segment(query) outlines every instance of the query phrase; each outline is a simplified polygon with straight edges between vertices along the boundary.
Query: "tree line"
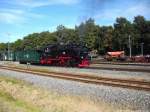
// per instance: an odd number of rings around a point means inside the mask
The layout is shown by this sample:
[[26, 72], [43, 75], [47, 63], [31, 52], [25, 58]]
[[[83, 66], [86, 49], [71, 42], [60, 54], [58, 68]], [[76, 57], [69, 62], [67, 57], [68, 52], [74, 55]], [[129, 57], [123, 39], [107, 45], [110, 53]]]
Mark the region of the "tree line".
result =
[[[95, 19], [90, 18], [84, 22], [83, 22], [77, 26], [73, 29], [68, 28], [62, 25], [58, 26], [56, 31], [52, 32], [46, 31], [44, 31], [40, 33], [36, 33], [30, 34], [21, 39], [16, 40], [15, 42], [9, 43], [10, 49], [11, 51], [41, 49], [45, 46], [49, 44], [56, 43], [63, 43], [65, 44], [70, 43], [74, 43], [83, 44], [89, 48], [91, 50], [97, 50], [99, 54], [104, 54], [108, 51], [113, 51], [124, 50], [127, 55], [129, 54], [129, 38], [130, 38], [132, 49], [132, 54], [136, 55], [141, 53], [141, 48], [143, 47], [144, 54], [150, 54], [150, 21], [145, 19], [143, 16], [135, 16], [133, 22], [131, 22], [123, 17], [116, 18], [116, 20], [113, 26], [101, 26], [96, 24], [94, 20]], [[8, 43], [0, 43], [0, 51], [7, 51], [8, 49]]]

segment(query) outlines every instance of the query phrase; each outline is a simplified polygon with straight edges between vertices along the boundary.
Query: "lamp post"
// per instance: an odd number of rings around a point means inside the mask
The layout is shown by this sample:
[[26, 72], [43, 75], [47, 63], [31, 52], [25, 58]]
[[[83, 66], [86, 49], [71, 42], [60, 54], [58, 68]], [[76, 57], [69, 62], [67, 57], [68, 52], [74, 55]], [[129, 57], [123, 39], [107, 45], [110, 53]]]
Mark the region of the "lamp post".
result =
[[141, 45], [141, 54], [143, 57], [143, 45], [144, 43], [139, 44]]
[[131, 42], [131, 38], [129, 34], [129, 47], [130, 59], [132, 56], [132, 49]]
[[[7, 58], [8, 62], [10, 59], [10, 48], [9, 39], [8, 42], [7, 46], [7, 50], [8, 60]], [[9, 33], [5, 33], [8, 35], [8, 40], [11, 34]]]
[[8, 43], [8, 47], [7, 45], [8, 49], [7, 51], [8, 55], [8, 62], [10, 59], [10, 52], [9, 48], [10, 50], [9, 41]]

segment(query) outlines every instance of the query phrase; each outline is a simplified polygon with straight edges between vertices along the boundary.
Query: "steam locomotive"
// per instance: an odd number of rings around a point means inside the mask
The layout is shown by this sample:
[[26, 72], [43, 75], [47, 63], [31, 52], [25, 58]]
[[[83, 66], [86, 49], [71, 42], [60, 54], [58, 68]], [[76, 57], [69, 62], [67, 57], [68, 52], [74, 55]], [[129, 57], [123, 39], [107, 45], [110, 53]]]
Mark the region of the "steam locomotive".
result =
[[89, 66], [88, 53], [89, 52], [88, 48], [83, 45], [76, 44], [70, 43], [72, 44], [51, 44], [45, 47], [41, 50], [35, 50], [21, 51], [16, 53], [15, 55], [17, 60], [21, 63], [26, 63], [37, 64], [46, 65], [63, 66], [80, 67], [85, 67]]

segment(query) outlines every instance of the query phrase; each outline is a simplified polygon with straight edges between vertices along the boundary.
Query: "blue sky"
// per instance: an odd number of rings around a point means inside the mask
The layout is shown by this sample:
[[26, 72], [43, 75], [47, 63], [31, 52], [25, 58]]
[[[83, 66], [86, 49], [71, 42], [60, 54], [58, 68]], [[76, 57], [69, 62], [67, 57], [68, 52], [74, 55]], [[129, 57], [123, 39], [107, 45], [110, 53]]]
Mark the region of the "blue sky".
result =
[[65, 25], [65, 26], [70, 28], [74, 28], [75, 25], [79, 25], [82, 21], [84, 21], [90, 17], [94, 18], [96, 23], [100, 25], [100, 26], [105, 25], [112, 25], [115, 21], [116, 17], [125, 17], [129, 20], [132, 21], [134, 17], [135, 16], [139, 15], [143, 15], [147, 20], [150, 20], [150, 0], [0, 0], [0, 43], [3, 42], [13, 42], [18, 39], [22, 39], [23, 37], [27, 35], [35, 32], [50, 31], [55, 31], [57, 26], [61, 24]]

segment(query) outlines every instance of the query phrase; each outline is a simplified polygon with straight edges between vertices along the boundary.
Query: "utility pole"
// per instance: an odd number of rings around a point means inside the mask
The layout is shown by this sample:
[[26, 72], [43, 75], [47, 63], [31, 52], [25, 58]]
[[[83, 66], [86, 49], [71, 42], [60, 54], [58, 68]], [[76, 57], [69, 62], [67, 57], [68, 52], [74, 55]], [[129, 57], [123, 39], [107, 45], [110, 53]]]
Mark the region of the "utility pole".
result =
[[[8, 58], [8, 62], [10, 59], [10, 45], [8, 40], [7, 49], [8, 49], [7, 52]], [[7, 33], [8, 37], [9, 38], [11, 34], [9, 33]]]
[[143, 44], [145, 43], [141, 43], [141, 54], [143, 57]]
[[132, 56], [132, 49], [131, 42], [131, 38], [129, 34], [129, 47], [130, 55], [130, 59]]
[[9, 56], [10, 52], [9, 48], [10, 50], [9, 43], [8, 41], [8, 52], [7, 50], [8, 56], [8, 62], [10, 58], [10, 54]]

